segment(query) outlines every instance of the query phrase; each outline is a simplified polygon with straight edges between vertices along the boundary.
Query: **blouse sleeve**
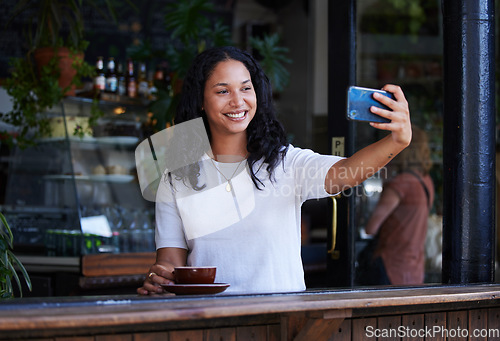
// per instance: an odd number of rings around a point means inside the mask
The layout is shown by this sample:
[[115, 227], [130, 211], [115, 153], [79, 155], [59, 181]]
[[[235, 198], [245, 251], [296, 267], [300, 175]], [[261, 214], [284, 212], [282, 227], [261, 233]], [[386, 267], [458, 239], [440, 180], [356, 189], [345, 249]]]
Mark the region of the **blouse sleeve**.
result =
[[155, 235], [156, 249], [167, 247], [174, 247], [186, 249], [188, 248], [184, 232], [182, 221], [175, 201], [172, 187], [166, 177], [163, 177], [158, 188], [156, 203], [156, 222]]
[[302, 202], [311, 199], [317, 199], [330, 196], [332, 195], [325, 190], [325, 180], [329, 169], [337, 162], [344, 158], [337, 156], [319, 154], [308, 149], [303, 149], [290, 146], [286, 156], [286, 162], [292, 171], [295, 178], [296, 188], [297, 193], [300, 197]]

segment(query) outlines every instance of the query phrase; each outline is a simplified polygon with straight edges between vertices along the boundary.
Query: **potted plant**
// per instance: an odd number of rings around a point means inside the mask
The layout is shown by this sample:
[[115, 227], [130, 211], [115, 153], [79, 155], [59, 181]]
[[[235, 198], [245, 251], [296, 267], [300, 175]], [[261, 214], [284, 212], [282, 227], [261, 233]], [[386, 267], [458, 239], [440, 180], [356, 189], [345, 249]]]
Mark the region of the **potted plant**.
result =
[[[83, 0], [20, 0], [16, 5], [7, 25], [23, 12], [32, 13], [27, 31], [28, 51], [24, 57], [11, 60], [10, 67], [11, 76], [7, 78], [4, 85], [13, 102], [13, 108], [10, 112], [0, 114], [1, 120], [16, 127], [18, 131], [13, 135], [4, 131], [0, 133], [10, 143], [16, 142], [20, 146], [32, 145], [37, 138], [51, 135], [51, 129], [49, 116], [42, 114], [59, 103], [65, 96], [74, 95], [74, 88], [81, 84], [82, 77], [94, 77], [94, 67], [84, 61], [84, 53], [89, 43], [84, 38], [84, 24], [82, 14]], [[96, 96], [89, 120], [89, 127], [94, 124], [102, 113], [98, 108]], [[105, 0], [108, 16], [115, 20], [115, 14], [109, 0]], [[88, 127], [78, 126], [73, 133], [82, 137]], [[97, 8], [97, 4], [90, 0], [85, 2], [86, 6], [93, 6]], [[127, 3], [135, 7], [131, 2], [127, 0]]]
[[20, 278], [16, 271], [16, 267], [18, 268], [22, 275], [29, 290], [32, 290], [31, 280], [24, 266], [14, 254], [12, 251], [13, 247], [13, 235], [9, 226], [3, 214], [0, 212], [0, 289], [0, 299], [9, 298], [14, 297], [14, 289], [12, 279], [14, 278], [21, 296], [22, 296], [22, 291]]

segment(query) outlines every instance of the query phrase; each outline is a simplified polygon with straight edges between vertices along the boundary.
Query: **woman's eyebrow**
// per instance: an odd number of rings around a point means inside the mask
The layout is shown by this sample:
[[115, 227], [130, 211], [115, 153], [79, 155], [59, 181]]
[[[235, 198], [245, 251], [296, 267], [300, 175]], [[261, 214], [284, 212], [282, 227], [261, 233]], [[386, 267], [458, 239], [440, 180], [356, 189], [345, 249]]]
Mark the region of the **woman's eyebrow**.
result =
[[230, 84], [221, 82], [219, 83], [217, 83], [213, 85], [213, 87], [222, 86], [227, 86]]
[[[213, 87], [222, 86], [228, 86], [229, 84], [230, 83], [220, 82], [215, 84], [214, 83]], [[241, 84], [245, 84], [251, 82], [251, 80], [249, 79], [242, 81]]]

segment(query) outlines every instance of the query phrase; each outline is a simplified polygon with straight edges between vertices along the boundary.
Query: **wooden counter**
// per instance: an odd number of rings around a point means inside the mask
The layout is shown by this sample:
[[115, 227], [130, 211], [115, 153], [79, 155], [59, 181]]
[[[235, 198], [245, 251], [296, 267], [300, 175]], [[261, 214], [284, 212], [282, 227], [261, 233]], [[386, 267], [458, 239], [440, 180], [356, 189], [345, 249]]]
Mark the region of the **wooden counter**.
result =
[[0, 302], [0, 340], [22, 338], [26, 339], [45, 338], [51, 340], [235, 340], [327, 340], [333, 336], [341, 340], [367, 340], [366, 331], [375, 328], [429, 328], [436, 326], [467, 329], [478, 328], [500, 328], [500, 284], [460, 287], [427, 287], [400, 289], [313, 291], [291, 294], [187, 296], [164, 295], [147, 297], [129, 296], [104, 296], [43, 299], [17, 299]]

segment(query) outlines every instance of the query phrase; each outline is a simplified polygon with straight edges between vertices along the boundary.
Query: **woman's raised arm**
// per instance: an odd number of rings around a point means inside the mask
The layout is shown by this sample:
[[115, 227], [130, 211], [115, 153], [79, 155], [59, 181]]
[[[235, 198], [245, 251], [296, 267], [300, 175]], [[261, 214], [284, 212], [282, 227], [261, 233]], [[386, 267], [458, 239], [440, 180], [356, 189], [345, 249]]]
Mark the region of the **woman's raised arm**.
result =
[[375, 128], [390, 131], [391, 134], [376, 142], [362, 149], [351, 156], [338, 162], [330, 168], [325, 180], [325, 188], [328, 193], [334, 194], [359, 184], [377, 172], [389, 162], [395, 156], [410, 144], [412, 135], [410, 117], [408, 104], [403, 92], [399, 86], [393, 85], [386, 85], [381, 89], [393, 93], [395, 100], [391, 99], [386, 96], [379, 94], [375, 94], [374, 98], [392, 110], [387, 110], [375, 107], [370, 108], [372, 112], [391, 120], [389, 123], [369, 123]]

